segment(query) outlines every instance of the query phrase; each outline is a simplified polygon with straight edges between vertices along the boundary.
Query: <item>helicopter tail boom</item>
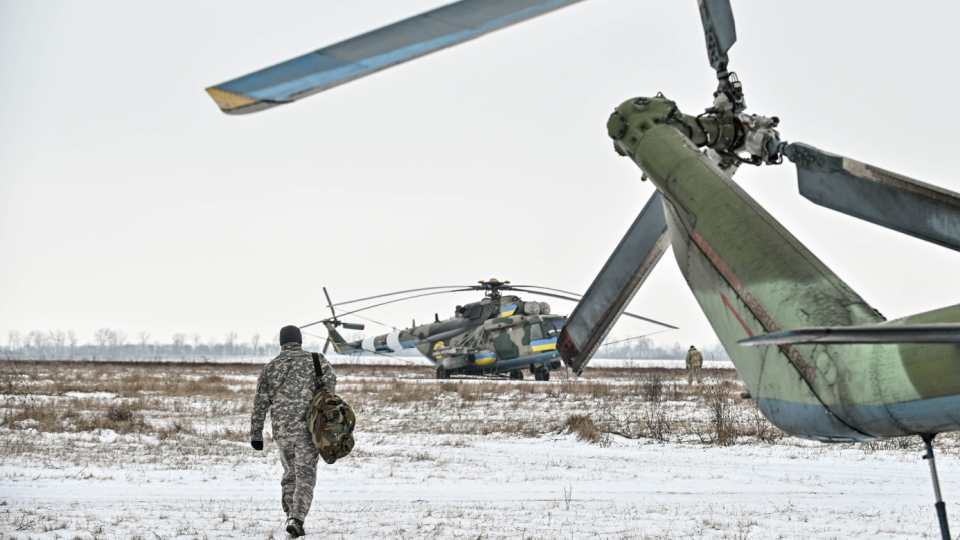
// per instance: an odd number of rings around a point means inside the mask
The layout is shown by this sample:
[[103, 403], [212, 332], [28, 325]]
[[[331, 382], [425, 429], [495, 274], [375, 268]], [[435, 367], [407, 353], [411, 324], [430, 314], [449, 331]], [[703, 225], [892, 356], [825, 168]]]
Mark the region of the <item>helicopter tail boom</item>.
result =
[[[824, 342], [786, 343], [743, 348], [736, 342], [793, 328], [842, 327], [855, 334], [860, 327], [885, 327], [955, 323], [960, 319], [958, 306], [888, 322], [726, 175], [679, 130], [671, 125], [646, 125], [637, 118], [628, 118], [632, 127], [624, 137], [636, 140], [636, 145], [622, 146], [661, 191], [675, 258], [694, 295], [764, 415], [786, 433], [825, 442], [847, 442], [960, 429], [960, 423], [950, 411], [960, 404], [960, 350], [955, 343], [880, 343], [845, 344]], [[630, 100], [622, 105], [619, 112], [627, 117], [643, 114]]]

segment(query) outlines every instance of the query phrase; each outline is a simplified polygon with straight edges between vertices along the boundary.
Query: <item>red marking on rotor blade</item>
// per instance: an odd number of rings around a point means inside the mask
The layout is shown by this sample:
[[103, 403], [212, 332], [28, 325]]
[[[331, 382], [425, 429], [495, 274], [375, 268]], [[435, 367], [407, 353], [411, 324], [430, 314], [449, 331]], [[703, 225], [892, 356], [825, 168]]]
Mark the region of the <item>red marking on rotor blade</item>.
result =
[[740, 315], [732, 305], [727, 298], [722, 292], [718, 291], [723, 300], [725, 304], [735, 316], [749, 336], [751, 338], [755, 337], [753, 333], [746, 324]]

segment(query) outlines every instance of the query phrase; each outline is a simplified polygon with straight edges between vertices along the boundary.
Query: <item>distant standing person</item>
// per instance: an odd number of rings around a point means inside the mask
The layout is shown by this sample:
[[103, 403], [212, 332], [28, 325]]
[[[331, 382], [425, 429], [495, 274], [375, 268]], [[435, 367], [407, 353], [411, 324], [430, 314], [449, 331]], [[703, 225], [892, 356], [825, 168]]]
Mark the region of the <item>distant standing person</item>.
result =
[[251, 421], [251, 446], [258, 451], [263, 450], [263, 429], [267, 412], [271, 414], [272, 435], [277, 444], [281, 463], [284, 471], [281, 479], [282, 507], [287, 516], [286, 531], [296, 538], [305, 534], [303, 523], [311, 505], [315, 486], [319, 453], [313, 442], [304, 417], [304, 413], [318, 390], [322, 387], [330, 394], [335, 394], [336, 377], [332, 368], [323, 355], [319, 355], [322, 376], [317, 378], [312, 353], [302, 350], [302, 336], [298, 327], [286, 326], [280, 330], [281, 353], [264, 367], [258, 380]]
[[692, 384], [695, 377], [697, 384], [701, 384], [701, 369], [703, 362], [703, 356], [692, 344], [686, 356], [686, 367], [688, 371], [688, 384]]

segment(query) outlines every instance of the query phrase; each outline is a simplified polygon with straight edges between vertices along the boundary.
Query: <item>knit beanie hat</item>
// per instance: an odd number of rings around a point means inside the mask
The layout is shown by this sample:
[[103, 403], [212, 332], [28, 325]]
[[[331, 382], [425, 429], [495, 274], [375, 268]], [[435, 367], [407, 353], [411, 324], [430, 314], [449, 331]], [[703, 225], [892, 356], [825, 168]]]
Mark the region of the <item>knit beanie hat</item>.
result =
[[281, 329], [279, 336], [280, 345], [293, 342], [302, 344], [302, 335], [299, 328], [291, 325], [292, 326], [286, 326]]

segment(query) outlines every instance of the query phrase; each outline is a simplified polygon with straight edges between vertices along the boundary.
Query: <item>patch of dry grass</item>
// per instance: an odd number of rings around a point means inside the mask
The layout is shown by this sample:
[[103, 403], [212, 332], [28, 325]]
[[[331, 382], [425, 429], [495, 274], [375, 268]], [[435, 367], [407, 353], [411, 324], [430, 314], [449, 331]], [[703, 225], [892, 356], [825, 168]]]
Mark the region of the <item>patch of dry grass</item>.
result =
[[[458, 435], [504, 434], [529, 438], [567, 432], [588, 443], [607, 444], [612, 436], [666, 443], [678, 442], [726, 446], [740, 444], [776, 444], [786, 437], [763, 417], [752, 400], [737, 397], [744, 388], [734, 370], [704, 370], [704, 385], [686, 385], [684, 369], [626, 368], [587, 370], [590, 376], [574, 380], [559, 375], [554, 381], [515, 381], [504, 379], [460, 379], [438, 380], [425, 376], [417, 366], [355, 366], [357, 375], [346, 376], [350, 366], [340, 365], [338, 390], [359, 414], [358, 437], [374, 434], [427, 433]], [[211, 452], [229, 455], [249, 440], [249, 419], [257, 376], [262, 366], [242, 364], [63, 362], [7, 362], [0, 363], [0, 450], [16, 453], [37, 450], [29, 434], [59, 433], [79, 435], [112, 431], [118, 434], [155, 437], [158, 442], [175, 442], [180, 456]], [[905, 438], [862, 445], [863, 452], [920, 447], [917, 440]], [[958, 439], [948, 433], [937, 441]], [[622, 376], [613, 378], [600, 378], [604, 374]]]

